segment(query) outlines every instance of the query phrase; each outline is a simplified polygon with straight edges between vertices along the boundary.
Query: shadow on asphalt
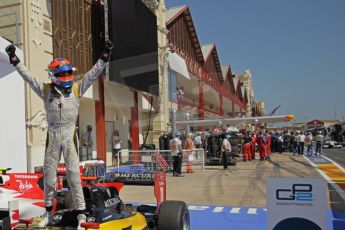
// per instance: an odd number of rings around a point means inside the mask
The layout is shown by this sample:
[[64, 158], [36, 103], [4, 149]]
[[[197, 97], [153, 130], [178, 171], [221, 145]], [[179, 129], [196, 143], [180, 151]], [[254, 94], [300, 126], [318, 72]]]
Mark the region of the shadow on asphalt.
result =
[[314, 166], [313, 166], [307, 162], [300, 161], [294, 158], [295, 157], [290, 157], [291, 160], [298, 163], [302, 164], [307, 167], [312, 168], [314, 168]]
[[[222, 168], [218, 167], [205, 167], [205, 170], [214, 170], [215, 171], [222, 170], [226, 171], [227, 170], [235, 169], [235, 167], [233, 166], [228, 166], [228, 168], [226, 170]], [[236, 170], [238, 170], [237, 168]]]

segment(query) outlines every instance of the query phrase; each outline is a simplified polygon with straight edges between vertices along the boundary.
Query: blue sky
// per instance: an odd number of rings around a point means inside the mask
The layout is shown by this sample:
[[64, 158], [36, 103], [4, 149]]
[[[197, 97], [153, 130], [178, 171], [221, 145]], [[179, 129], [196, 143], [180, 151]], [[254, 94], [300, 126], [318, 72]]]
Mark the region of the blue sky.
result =
[[277, 105], [281, 105], [276, 114], [294, 114], [297, 122], [315, 119], [345, 119], [345, 55], [345, 0], [207, 0], [166, 0], [166, 8], [184, 5], [189, 5], [200, 43], [205, 44], [215, 42], [219, 57], [222, 64], [230, 64], [233, 72], [238, 74], [246, 69], [250, 69], [252, 73], [256, 100], [264, 100], [267, 114]]

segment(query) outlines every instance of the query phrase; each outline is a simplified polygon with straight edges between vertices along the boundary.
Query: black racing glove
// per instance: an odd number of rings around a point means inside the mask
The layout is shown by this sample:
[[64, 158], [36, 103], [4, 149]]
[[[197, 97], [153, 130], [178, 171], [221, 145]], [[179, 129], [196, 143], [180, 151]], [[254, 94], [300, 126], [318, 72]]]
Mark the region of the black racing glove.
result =
[[111, 52], [113, 48], [113, 43], [110, 41], [106, 41], [104, 45], [103, 51], [100, 57], [100, 60], [101, 58], [104, 62], [108, 62], [110, 58]]
[[17, 57], [15, 53], [16, 47], [13, 45], [8, 45], [10, 46], [6, 47], [6, 50], [5, 48], [7, 55], [8, 53], [10, 63], [14, 66], [16, 66], [20, 61], [18, 57]]

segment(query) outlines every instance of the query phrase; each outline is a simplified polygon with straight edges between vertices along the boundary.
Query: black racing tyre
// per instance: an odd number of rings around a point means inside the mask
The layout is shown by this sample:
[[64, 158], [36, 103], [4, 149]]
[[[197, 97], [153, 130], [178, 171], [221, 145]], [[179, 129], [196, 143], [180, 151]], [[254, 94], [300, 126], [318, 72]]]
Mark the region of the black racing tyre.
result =
[[167, 201], [163, 201], [159, 208], [158, 219], [158, 230], [189, 230], [190, 228], [190, 217], [187, 204], [185, 202], [181, 201], [176, 201], [171, 200]]

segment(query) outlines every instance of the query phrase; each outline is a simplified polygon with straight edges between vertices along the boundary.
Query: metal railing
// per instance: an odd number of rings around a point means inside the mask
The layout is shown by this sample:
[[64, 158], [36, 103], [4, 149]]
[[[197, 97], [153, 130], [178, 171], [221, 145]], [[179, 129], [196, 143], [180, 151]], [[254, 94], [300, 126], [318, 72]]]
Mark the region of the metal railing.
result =
[[92, 147], [90, 146], [79, 146], [79, 160], [82, 161], [91, 160], [93, 159], [92, 152]]
[[[173, 167], [173, 160], [170, 150], [121, 150], [117, 155], [117, 164], [112, 166], [113, 167], [112, 172], [135, 172], [139, 173], [152, 172], [162, 171], [167, 172], [171, 172]], [[182, 166], [187, 166], [188, 162], [193, 166], [199, 166], [203, 171], [205, 168], [205, 154], [204, 149], [200, 148], [200, 149], [187, 150], [183, 150], [182, 161]]]

